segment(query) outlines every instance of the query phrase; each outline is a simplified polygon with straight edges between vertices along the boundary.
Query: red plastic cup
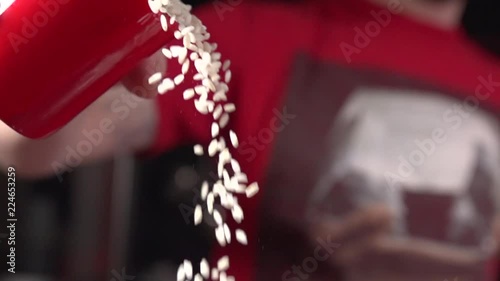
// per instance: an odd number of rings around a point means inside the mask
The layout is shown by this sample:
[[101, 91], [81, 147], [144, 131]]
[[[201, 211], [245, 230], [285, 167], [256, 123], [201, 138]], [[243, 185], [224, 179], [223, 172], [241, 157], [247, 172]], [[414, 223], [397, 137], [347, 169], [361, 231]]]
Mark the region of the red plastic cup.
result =
[[[68, 122], [136, 66], [139, 61], [147, 57], [173, 39], [173, 27], [166, 34], [162, 29], [157, 15], [152, 13], [146, 0], [16, 0], [0, 16], [0, 119], [22, 135], [32, 138], [43, 137], [58, 129]], [[0, 11], [11, 1], [0, 0]]]

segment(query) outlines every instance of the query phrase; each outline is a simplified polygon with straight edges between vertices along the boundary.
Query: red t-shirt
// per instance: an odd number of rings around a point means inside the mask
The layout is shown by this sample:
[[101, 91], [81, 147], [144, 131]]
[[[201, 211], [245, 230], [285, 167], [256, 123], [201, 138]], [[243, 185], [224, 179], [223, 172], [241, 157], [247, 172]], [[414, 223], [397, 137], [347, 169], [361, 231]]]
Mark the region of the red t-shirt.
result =
[[[314, 274], [315, 280], [330, 280], [328, 270], [315, 271], [314, 265], [303, 265], [304, 260], [312, 253], [305, 238], [309, 211], [319, 209], [323, 214], [340, 215], [344, 211], [336, 207], [347, 201], [356, 206], [375, 200], [383, 200], [396, 209], [404, 202], [410, 210], [400, 221], [398, 232], [408, 231], [416, 235], [436, 240], [453, 240], [460, 244], [476, 243], [482, 234], [472, 233], [479, 227], [442, 214], [454, 213], [455, 198], [475, 188], [475, 183], [490, 177], [496, 167], [485, 168], [477, 160], [486, 155], [498, 155], [498, 115], [500, 107], [500, 74], [499, 61], [468, 40], [462, 31], [441, 31], [401, 16], [399, 6], [379, 7], [358, 0], [340, 1], [316, 0], [290, 4], [241, 2], [236, 7], [208, 5], [197, 11], [223, 56], [231, 60], [233, 75], [228, 96], [237, 109], [228, 125], [239, 135], [240, 147], [232, 152], [251, 181], [259, 181], [262, 191], [252, 199], [240, 198], [246, 216], [240, 228], [246, 229], [250, 245], [242, 246], [235, 242], [215, 253], [231, 255], [230, 272], [239, 280], [296, 280], [294, 273], [287, 272], [293, 264], [302, 265], [305, 274]], [[161, 96], [158, 100], [160, 119], [154, 150], [160, 152], [183, 143], [209, 143], [211, 119], [196, 112], [192, 101], [184, 101], [180, 91]], [[347, 191], [342, 196], [338, 188], [356, 180], [371, 186], [390, 185], [403, 178], [401, 192], [397, 196], [373, 195], [368, 189], [356, 190], [362, 198]], [[418, 206], [418, 196], [430, 195], [436, 206]], [[487, 216], [489, 211], [477, 208], [476, 216]], [[487, 163], [498, 163], [498, 158], [491, 157]], [[475, 201], [467, 196], [466, 201], [475, 206]], [[427, 226], [418, 225], [424, 216]], [[499, 188], [497, 181], [487, 188]], [[436, 225], [439, 230], [429, 232]]]

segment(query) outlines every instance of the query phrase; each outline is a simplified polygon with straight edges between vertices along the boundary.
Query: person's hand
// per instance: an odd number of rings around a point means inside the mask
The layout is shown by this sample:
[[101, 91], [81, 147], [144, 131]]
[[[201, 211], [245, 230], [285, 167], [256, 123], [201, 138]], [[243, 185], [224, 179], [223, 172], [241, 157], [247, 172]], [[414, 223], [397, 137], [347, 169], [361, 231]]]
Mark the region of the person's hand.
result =
[[146, 59], [141, 61], [138, 65], [121, 80], [122, 84], [127, 88], [127, 90], [141, 97], [146, 98], [154, 98], [157, 93], [157, 88], [158, 84], [149, 85], [148, 80], [150, 76], [157, 72], [166, 73], [166, 59], [161, 52], [162, 51], [158, 51]]
[[482, 255], [477, 252], [464, 250], [440, 243], [431, 241], [412, 238], [399, 238], [392, 235], [391, 230], [392, 215], [386, 207], [379, 205], [374, 205], [353, 212], [342, 220], [318, 219], [311, 227], [310, 234], [312, 239], [331, 235], [331, 240], [341, 244], [331, 259], [332, 264], [341, 269], [346, 281], [395, 281], [448, 280], [472, 281], [485, 280], [482, 276], [484, 269]]

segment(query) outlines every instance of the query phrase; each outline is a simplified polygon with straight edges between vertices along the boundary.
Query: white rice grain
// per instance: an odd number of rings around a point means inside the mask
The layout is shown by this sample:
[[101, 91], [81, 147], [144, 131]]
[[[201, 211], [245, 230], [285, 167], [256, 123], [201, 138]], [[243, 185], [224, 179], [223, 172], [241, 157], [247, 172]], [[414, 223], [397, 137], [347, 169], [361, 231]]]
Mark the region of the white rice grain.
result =
[[204, 257], [200, 263], [200, 274], [204, 277], [202, 278], [207, 279], [209, 278], [210, 270], [209, 265], [206, 259]]
[[169, 59], [173, 58], [172, 57], [172, 54], [170, 50], [166, 48], [162, 48], [162, 52], [165, 57]]
[[180, 31], [175, 31], [174, 33], [174, 37], [179, 40], [180, 39], [182, 38], [182, 35]]
[[190, 63], [189, 60], [187, 60], [183, 63], [182, 68], [182, 74], [186, 74], [189, 70]]
[[242, 229], [237, 229], [235, 232], [236, 240], [240, 243], [244, 245], [247, 245], [248, 243], [247, 236], [245, 232], [246, 231], [240, 230]]
[[196, 93], [201, 95], [202, 94], [207, 94], [208, 92], [207, 88], [205, 86], [201, 85], [196, 85], [194, 89]]
[[216, 238], [220, 246], [224, 247], [226, 245], [226, 241], [223, 228], [220, 224], [216, 229], [215, 232]]
[[213, 138], [217, 137], [219, 133], [219, 128], [218, 124], [214, 122], [215, 123], [212, 123], [211, 129], [211, 133]]
[[237, 223], [241, 223], [244, 218], [244, 214], [242, 209], [241, 208], [238, 204], [235, 204], [232, 209], [232, 214], [233, 218]]
[[225, 73], [225, 83], [229, 83], [230, 82], [232, 77], [232, 73], [231, 70], [227, 70]]
[[216, 225], [220, 225], [224, 222], [223, 221], [222, 217], [217, 209], [215, 209], [213, 213], [213, 217], [215, 221], [218, 224]]
[[231, 113], [235, 111], [236, 109], [235, 105], [233, 103], [229, 103], [225, 105], [224, 106], [224, 111], [228, 113]]
[[158, 72], [149, 77], [148, 82], [148, 84], [153, 85], [151, 84], [155, 84], [161, 81], [162, 77], [162, 73], [160, 72]]
[[205, 87], [209, 89], [213, 92], [216, 90], [214, 83], [209, 79], [204, 79], [203, 78], [202, 83]]
[[185, 265], [181, 264], [178, 269], [177, 274], [177, 281], [185, 281], [186, 275], [184, 270], [184, 266]]
[[181, 84], [184, 80], [184, 75], [182, 74], [177, 75], [174, 79], [174, 81], [175, 85], [177, 85]]
[[208, 153], [210, 157], [213, 157], [217, 151], [218, 143], [216, 139], [213, 139], [210, 143], [208, 149]]
[[206, 200], [207, 199], [208, 191], [209, 187], [208, 182], [204, 181], [202, 184], [201, 189], [201, 198], [202, 200]]
[[176, 58], [179, 57], [180, 53], [183, 52], [183, 51], [185, 48], [181, 46], [177, 46], [175, 45], [170, 47], [170, 51], [172, 55], [172, 57]]
[[[241, 168], [237, 160], [235, 159], [231, 159], [231, 168], [233, 169], [234, 173], [239, 173], [241, 172]], [[237, 178], [234, 178], [236, 182], [237, 183], [238, 183]]]
[[239, 183], [248, 183], [248, 179], [246, 174], [244, 173], [237, 173], [235, 176], [238, 180]]
[[187, 57], [188, 50], [186, 48], [182, 48], [182, 49], [179, 54], [178, 61], [179, 64], [183, 64], [185, 61]]
[[223, 175], [224, 185], [226, 188], [230, 185], [230, 178], [228, 173], [227, 170], [224, 169], [223, 171]]
[[248, 186], [246, 190], [246, 194], [247, 198], [250, 198], [257, 194], [259, 190], [259, 187], [257, 182], [254, 182]]
[[199, 225], [202, 221], [203, 217], [202, 207], [199, 205], [198, 204], [195, 208], [194, 215], [194, 223], [195, 225]]
[[217, 105], [213, 113], [213, 116], [214, 120], [218, 120], [220, 116], [221, 116], [223, 112], [223, 108], [221, 104]]
[[226, 150], [226, 143], [223, 137], [220, 137], [219, 140], [218, 150], [222, 152], [225, 148]]
[[187, 100], [193, 98], [195, 95], [194, 89], [186, 89], [183, 94], [184, 101], [185, 100]]
[[218, 91], [214, 94], [213, 99], [215, 102], [222, 101], [227, 101], [227, 97], [223, 91]]
[[192, 279], [193, 275], [193, 268], [191, 262], [188, 260], [184, 260], [183, 264], [186, 277], [188, 280]]
[[194, 31], [195, 27], [193, 26], [188, 26], [186, 27], [181, 30], [181, 34], [184, 36], [193, 31]]
[[161, 7], [161, 5], [162, 5], [160, 0], [148, 0], [148, 3], [150, 8], [153, 13], [157, 14], [159, 11]]
[[227, 276], [226, 272], [221, 272], [219, 276], [219, 281], [227, 281]]
[[195, 60], [199, 59], [199, 57], [197, 53], [195, 52], [194, 52], [190, 54], [190, 57], [191, 61], [195, 61]]
[[221, 272], [226, 271], [229, 267], [230, 265], [229, 258], [227, 255], [220, 258], [217, 263], [217, 270]]
[[237, 184], [239, 185], [235, 186], [234, 191], [239, 194], [245, 194], [246, 192], [246, 187], [248, 187], [244, 184]]
[[200, 112], [202, 114], [207, 114], [208, 112], [207, 106], [206, 104], [206, 100], [198, 99], [200, 100], [195, 100], [194, 105], [195, 103], [195, 107], [199, 113]]
[[170, 90], [174, 89], [175, 88], [175, 84], [174, 83], [170, 78], [165, 78], [158, 86], [158, 90], [159, 94], [163, 94]]
[[223, 226], [224, 228], [224, 230], [225, 238], [228, 244], [232, 243], [231, 242], [231, 233], [229, 228], [227, 224], [225, 222]]
[[194, 277], [194, 281], [203, 281], [203, 278], [200, 274], [196, 274]]
[[227, 61], [224, 61], [222, 68], [223, 71], [227, 71], [229, 68], [231, 64], [231, 61], [229, 60], [225, 60]]
[[213, 208], [214, 200], [214, 196], [212, 192], [210, 192], [209, 194], [208, 192], [207, 199], [207, 209], [209, 214], [212, 214], [214, 209]]
[[211, 279], [214, 280], [214, 281], [219, 279], [219, 271], [215, 268], [214, 267], [211, 271]]
[[162, 14], [160, 18], [161, 25], [164, 32], [165, 30], [165, 33], [168, 29], [168, 24], [166, 16]]
[[202, 74], [198, 73], [193, 76], [193, 80], [198, 81], [204, 79], [204, 76]]
[[[224, 166], [227, 163], [229, 163], [231, 159], [231, 155], [229, 151], [230, 150], [226, 148], [222, 150], [219, 156], [219, 160]], [[226, 173], [227, 175], [227, 172]]]
[[232, 145], [234, 148], [238, 148], [239, 144], [239, 143], [236, 133], [234, 131], [230, 130], [230, 138]]
[[219, 124], [219, 125], [221, 129], [225, 128], [229, 121], [229, 115], [226, 113], [225, 113], [220, 117]]
[[183, 37], [183, 46], [188, 49], [190, 49], [192, 45], [188, 36], [187, 35]]

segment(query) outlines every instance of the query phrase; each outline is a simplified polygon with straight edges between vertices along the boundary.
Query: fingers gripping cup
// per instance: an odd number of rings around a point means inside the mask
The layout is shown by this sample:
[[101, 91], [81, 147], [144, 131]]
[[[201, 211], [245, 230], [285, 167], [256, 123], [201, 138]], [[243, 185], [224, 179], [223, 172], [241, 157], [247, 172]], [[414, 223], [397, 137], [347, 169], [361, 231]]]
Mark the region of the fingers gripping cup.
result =
[[63, 126], [137, 65], [139, 61], [147, 57], [174, 38], [173, 34], [176, 28], [172, 28], [165, 33], [156, 15], [152, 13], [147, 1], [127, 0], [112, 0], [106, 1], [92, 0], [0, 0], [0, 99], [0, 119], [18, 132], [30, 138], [39, 138], [47, 135]]

